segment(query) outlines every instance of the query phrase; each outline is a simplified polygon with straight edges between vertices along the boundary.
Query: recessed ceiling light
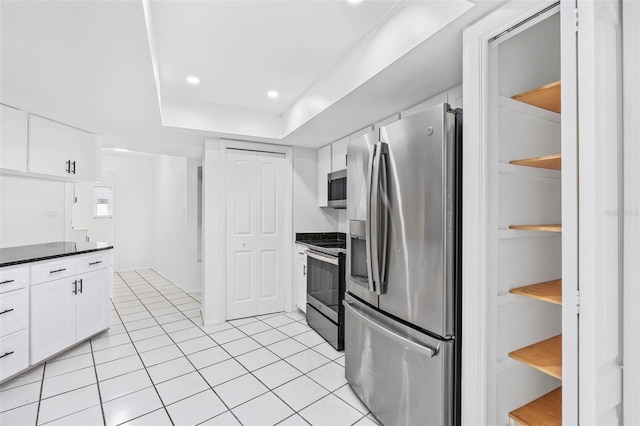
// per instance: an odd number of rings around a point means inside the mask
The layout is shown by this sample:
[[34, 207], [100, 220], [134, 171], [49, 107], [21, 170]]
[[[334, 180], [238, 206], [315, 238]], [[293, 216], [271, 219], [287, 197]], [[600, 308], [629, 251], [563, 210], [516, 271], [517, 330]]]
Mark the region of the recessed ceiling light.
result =
[[277, 91], [273, 90], [272, 90], [267, 93], [267, 95], [268, 97], [274, 99], [279, 97], [279, 93]]
[[346, 0], [347, 2], [353, 4], [360, 3], [363, 1], [361, 0]]
[[192, 85], [197, 85], [200, 83], [200, 79], [196, 76], [195, 75], [191, 75], [186, 78], [187, 82]]
[[128, 149], [120, 148], [113, 148], [113, 151], [122, 152], [126, 152], [130, 151]]

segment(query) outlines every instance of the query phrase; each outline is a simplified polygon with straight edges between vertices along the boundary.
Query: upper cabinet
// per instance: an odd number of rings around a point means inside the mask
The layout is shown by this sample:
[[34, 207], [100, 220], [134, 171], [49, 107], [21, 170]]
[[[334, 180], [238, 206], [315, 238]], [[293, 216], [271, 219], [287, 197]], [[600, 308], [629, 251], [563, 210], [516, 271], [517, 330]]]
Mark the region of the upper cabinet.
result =
[[331, 171], [333, 172], [346, 169], [347, 167], [347, 146], [349, 141], [349, 137], [346, 137], [331, 144]]
[[0, 105], [0, 121], [1, 119], [0, 136], [1, 143], [0, 146], [0, 169], [23, 172], [27, 172], [27, 123], [28, 115], [26, 112], [9, 107], [4, 105]]
[[323, 147], [318, 150], [318, 202], [320, 207], [328, 207], [328, 185], [327, 176], [332, 170], [332, 146], [330, 144]]
[[98, 147], [94, 135], [59, 123], [36, 116], [31, 115], [29, 119], [29, 172], [54, 176], [76, 180], [86, 180], [93, 181], [97, 180], [98, 164]]

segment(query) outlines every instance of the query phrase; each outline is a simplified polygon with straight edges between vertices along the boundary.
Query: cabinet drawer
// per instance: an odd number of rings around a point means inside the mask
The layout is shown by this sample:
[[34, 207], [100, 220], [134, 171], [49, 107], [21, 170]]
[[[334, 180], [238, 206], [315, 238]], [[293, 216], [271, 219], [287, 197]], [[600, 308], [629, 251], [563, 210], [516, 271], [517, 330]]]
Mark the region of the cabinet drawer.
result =
[[12, 376], [27, 368], [29, 360], [29, 349], [28, 330], [25, 329], [0, 338], [0, 382], [11, 376]]
[[29, 282], [29, 266], [19, 266], [17, 267], [6, 267], [0, 269], [0, 293], [11, 291], [22, 288], [27, 287]]
[[76, 273], [80, 274], [91, 271], [103, 269], [108, 267], [110, 262], [110, 253], [107, 249], [93, 254], [78, 256], [76, 262]]
[[75, 275], [76, 261], [75, 257], [70, 256], [59, 259], [61, 260], [48, 261], [41, 263], [32, 266], [31, 275], [31, 285], [49, 281], [67, 277]]
[[28, 312], [28, 288], [23, 288], [15, 291], [0, 294], [0, 336], [4, 336], [23, 329], [27, 328], [29, 315]]

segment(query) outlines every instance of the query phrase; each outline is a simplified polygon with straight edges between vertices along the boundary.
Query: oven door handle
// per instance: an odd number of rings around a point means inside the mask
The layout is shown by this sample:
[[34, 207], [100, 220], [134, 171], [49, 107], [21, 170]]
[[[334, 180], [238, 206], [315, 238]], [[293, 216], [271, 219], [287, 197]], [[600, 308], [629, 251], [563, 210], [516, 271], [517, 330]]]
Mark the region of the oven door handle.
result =
[[338, 258], [333, 256], [325, 255], [319, 253], [314, 251], [308, 250], [307, 252], [307, 256], [320, 261], [332, 264], [338, 266], [339, 264]]

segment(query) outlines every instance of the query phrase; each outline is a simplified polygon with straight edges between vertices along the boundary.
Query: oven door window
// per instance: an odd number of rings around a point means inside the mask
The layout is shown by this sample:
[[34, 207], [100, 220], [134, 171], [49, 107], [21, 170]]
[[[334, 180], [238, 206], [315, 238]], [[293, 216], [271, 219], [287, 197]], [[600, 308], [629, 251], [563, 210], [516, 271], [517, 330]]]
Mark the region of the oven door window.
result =
[[309, 256], [307, 258], [307, 286], [308, 294], [338, 314], [339, 304], [339, 267], [330, 263], [319, 260]]

